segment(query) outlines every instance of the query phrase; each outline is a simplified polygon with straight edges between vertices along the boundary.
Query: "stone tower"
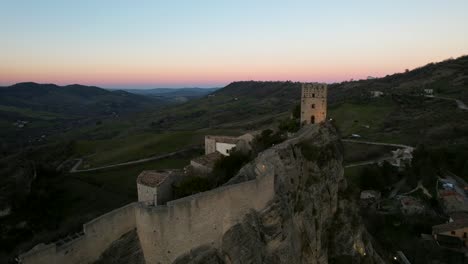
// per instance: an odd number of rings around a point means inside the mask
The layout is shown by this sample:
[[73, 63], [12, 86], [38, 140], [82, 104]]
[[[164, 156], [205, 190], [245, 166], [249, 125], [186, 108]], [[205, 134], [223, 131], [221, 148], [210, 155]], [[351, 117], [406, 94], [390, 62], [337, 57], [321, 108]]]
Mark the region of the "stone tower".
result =
[[322, 122], [326, 120], [327, 108], [327, 84], [323, 83], [302, 83], [301, 108], [301, 125], [314, 124]]

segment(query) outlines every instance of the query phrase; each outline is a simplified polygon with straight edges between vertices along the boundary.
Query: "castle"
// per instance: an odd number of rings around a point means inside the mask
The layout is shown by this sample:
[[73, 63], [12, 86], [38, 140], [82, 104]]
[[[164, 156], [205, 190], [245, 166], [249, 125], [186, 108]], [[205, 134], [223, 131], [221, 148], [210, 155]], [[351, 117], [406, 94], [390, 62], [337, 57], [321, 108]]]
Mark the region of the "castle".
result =
[[[244, 216], [252, 210], [259, 211], [266, 207], [275, 195], [275, 160], [266, 159], [247, 172], [251, 180], [224, 186], [205, 192], [174, 200], [172, 196], [172, 185], [188, 176], [187, 170], [143, 171], [137, 178], [138, 201], [114, 210], [83, 225], [83, 231], [70, 237], [51, 244], [40, 244], [17, 257], [20, 263], [27, 264], [92, 263], [99, 259], [103, 252], [124, 235], [136, 230], [146, 263], [171, 263], [179, 256], [194, 248], [204, 245], [219, 246], [224, 233], [242, 220]], [[205, 155], [193, 160], [190, 166], [206, 173], [210, 172], [215, 161], [223, 156], [228, 156], [234, 149], [242, 151], [249, 149], [256, 134], [250, 133], [238, 137], [205, 136]], [[301, 121], [303, 125], [320, 123], [326, 120], [326, 104], [327, 88], [326, 84], [302, 84], [301, 113]]]
[[327, 110], [327, 84], [321, 83], [302, 83], [301, 104], [301, 124], [303, 125], [320, 123], [326, 120]]

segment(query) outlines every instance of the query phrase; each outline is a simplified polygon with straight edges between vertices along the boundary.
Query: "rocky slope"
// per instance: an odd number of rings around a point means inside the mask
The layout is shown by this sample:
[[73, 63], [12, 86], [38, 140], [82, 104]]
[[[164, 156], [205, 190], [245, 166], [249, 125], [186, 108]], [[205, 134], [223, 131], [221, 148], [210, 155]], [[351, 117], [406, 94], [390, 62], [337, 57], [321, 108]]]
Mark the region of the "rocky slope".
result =
[[296, 137], [263, 152], [251, 163], [244, 167], [228, 184], [251, 179], [254, 175], [254, 168], [260, 164], [267, 164], [274, 167], [275, 175], [275, 197], [269, 206], [260, 212], [253, 211], [246, 216], [241, 223], [233, 227], [224, 234], [221, 249], [204, 246], [194, 249], [177, 259], [174, 263], [315, 263], [384, 263], [374, 250], [368, 235], [360, 221], [356, 206], [345, 198], [346, 181], [343, 176], [342, 157], [342, 146], [336, 131], [329, 123], [319, 126], [309, 126], [300, 131]]

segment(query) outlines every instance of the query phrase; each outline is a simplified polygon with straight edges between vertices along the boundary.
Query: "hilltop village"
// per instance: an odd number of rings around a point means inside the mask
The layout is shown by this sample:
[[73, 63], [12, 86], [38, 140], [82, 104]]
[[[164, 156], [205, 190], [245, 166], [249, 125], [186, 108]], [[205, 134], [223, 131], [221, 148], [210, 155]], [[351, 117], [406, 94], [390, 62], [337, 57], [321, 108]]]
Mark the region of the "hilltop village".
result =
[[[173, 185], [193, 175], [209, 176], [215, 163], [224, 156], [228, 156], [235, 151], [243, 153], [251, 151], [253, 141], [260, 132], [252, 132], [236, 137], [206, 135], [205, 140], [205, 155], [195, 158], [183, 170], [149, 170], [141, 172], [137, 178], [138, 201], [108, 213], [83, 225], [83, 231], [51, 244], [40, 244], [18, 257], [20, 263], [91, 263], [97, 260], [106, 249], [123, 235], [136, 229], [146, 263], [169, 263], [192, 248], [206, 244], [216, 245], [226, 230], [238, 223], [252, 209], [258, 211], [265, 207], [274, 198], [274, 176], [264, 164], [254, 170], [253, 179], [240, 183], [227, 185], [205, 192], [174, 200]], [[326, 112], [327, 84], [305, 83], [302, 86], [301, 111], [301, 126], [319, 125], [326, 120]], [[192, 226], [187, 229], [181, 226]]]

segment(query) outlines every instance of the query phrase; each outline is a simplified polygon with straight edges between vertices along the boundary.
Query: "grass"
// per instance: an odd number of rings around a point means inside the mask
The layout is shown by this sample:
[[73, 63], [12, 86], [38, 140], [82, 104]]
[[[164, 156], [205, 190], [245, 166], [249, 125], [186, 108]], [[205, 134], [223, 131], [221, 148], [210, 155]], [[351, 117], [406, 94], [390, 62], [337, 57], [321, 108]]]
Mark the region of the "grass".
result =
[[76, 143], [75, 148], [76, 154], [81, 157], [85, 157], [82, 168], [87, 168], [113, 164], [164, 154], [182, 149], [190, 145], [200, 145], [204, 143], [204, 136], [208, 134], [230, 134], [225, 131], [207, 130], [201, 130], [197, 131], [179, 131], [159, 133], [157, 132], [147, 132], [139, 134], [100, 140], [81, 140]]
[[395, 149], [394, 147], [383, 146], [377, 145], [371, 145], [355, 143], [345, 142], [343, 143], [345, 152], [344, 153], [344, 160], [346, 164], [365, 161], [391, 155], [391, 151]]
[[52, 113], [43, 111], [33, 110], [25, 108], [20, 108], [12, 106], [0, 105], [0, 111], [3, 111], [16, 113], [22, 115], [22, 116], [31, 118], [47, 120], [52, 120], [60, 118], [64, 118], [64, 116], [59, 114]]
[[136, 178], [143, 170], [164, 169], [179, 169], [189, 164], [191, 158], [187, 157], [180, 157], [176, 158], [171, 158], [128, 166], [119, 167], [91, 172], [85, 172], [69, 175], [75, 178], [92, 185], [126, 197], [130, 197], [131, 199], [136, 200], [137, 193], [136, 192]]
[[[338, 125], [343, 137], [353, 134], [358, 134], [365, 137], [379, 130], [382, 126], [385, 120], [386, 116], [390, 115], [395, 108], [394, 103], [388, 98], [377, 98], [368, 103], [363, 104], [349, 103], [344, 103], [329, 109], [329, 117], [334, 119]], [[369, 128], [364, 127], [369, 125]]]
[[345, 168], [344, 171], [344, 175], [347, 181], [348, 185], [350, 185], [350, 187], [354, 187], [359, 188], [360, 183], [360, 179], [362, 172], [365, 167], [366, 166], [354, 166], [356, 167]]

